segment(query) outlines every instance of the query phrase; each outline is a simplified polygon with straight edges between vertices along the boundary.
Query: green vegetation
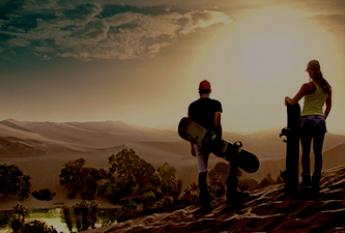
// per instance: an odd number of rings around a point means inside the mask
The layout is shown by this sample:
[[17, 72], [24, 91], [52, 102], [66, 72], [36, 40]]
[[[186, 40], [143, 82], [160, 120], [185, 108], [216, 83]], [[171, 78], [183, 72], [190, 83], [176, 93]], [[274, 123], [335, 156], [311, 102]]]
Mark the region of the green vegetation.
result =
[[120, 199], [130, 195], [136, 195], [136, 196], [144, 194], [145, 192], [153, 190], [157, 184], [157, 178], [154, 174], [155, 170], [153, 166], [142, 159], [132, 150], [128, 149], [124, 149], [115, 155], [112, 155], [109, 159], [109, 163], [110, 167], [107, 180], [105, 184], [105, 191], [103, 195], [108, 198], [114, 203], [118, 203]]
[[13, 213], [11, 223], [11, 227], [14, 233], [57, 233], [57, 232], [52, 226], [48, 226], [44, 223], [36, 220], [26, 223], [25, 222], [25, 218], [27, 214], [27, 211], [22, 205], [18, 204], [13, 208]]
[[[176, 177], [176, 169], [171, 166], [167, 163], [165, 163], [156, 169], [151, 164], [140, 158], [132, 149], [124, 149], [119, 152], [109, 157], [109, 170], [91, 168], [85, 166], [85, 160], [81, 159], [67, 162], [61, 171], [60, 176], [60, 184], [66, 187], [69, 197], [73, 198], [80, 194], [81, 199], [92, 200], [96, 195], [107, 199], [113, 203], [121, 206], [117, 212], [118, 220], [123, 220], [144, 214], [167, 211], [181, 207], [181, 202], [179, 198], [182, 190], [182, 181]], [[77, 209], [75, 215], [79, 214], [80, 210]], [[187, 204], [185, 199], [183, 203]]]
[[19, 200], [23, 200], [29, 197], [30, 193], [31, 184], [30, 181], [30, 176], [26, 175], [23, 174], [23, 173], [17, 166], [13, 165], [0, 164], [0, 194], [3, 194], [5, 198], [9, 195], [17, 195], [19, 199]]
[[[60, 184], [66, 188], [69, 198], [79, 197], [83, 199], [71, 210], [64, 207], [63, 212], [66, 225], [71, 232], [75, 226], [78, 232], [95, 227], [98, 209], [96, 203], [92, 201], [96, 196], [107, 199], [116, 205], [111, 218], [104, 223], [109, 223], [115, 220], [122, 221], [144, 215], [161, 212], [165, 212], [197, 204], [199, 191], [196, 183], [189, 184], [182, 192], [182, 180], [176, 177], [176, 169], [167, 163], [163, 164], [156, 169], [149, 163], [144, 160], [132, 149], [124, 149], [108, 158], [109, 169], [98, 169], [86, 166], [85, 160], [81, 158], [73, 161], [68, 161], [60, 172]], [[21, 199], [27, 198], [30, 193], [30, 177], [23, 174], [18, 167], [12, 165], [0, 164], [0, 194], [7, 195], [17, 195]], [[24, 224], [26, 210], [19, 204], [14, 210], [14, 214], [11, 218], [11, 226], [14, 232], [45, 232], [49, 233], [56, 232], [52, 227], [48, 227], [44, 223], [37, 221]], [[229, 163], [219, 162], [209, 173], [209, 190], [213, 198], [225, 196], [226, 183], [229, 167]], [[280, 182], [272, 179], [269, 174], [261, 182], [248, 178], [240, 179], [239, 188], [243, 190], [251, 190]], [[47, 188], [32, 192], [33, 197], [40, 200], [51, 200], [56, 195]]]
[[52, 227], [54, 226], [47, 226], [45, 223], [35, 220], [25, 224], [23, 228], [23, 233], [57, 233], [57, 231]]
[[[144, 215], [149, 214], [169, 211], [197, 204], [198, 198], [198, 186], [194, 183], [189, 185], [182, 192], [182, 181], [176, 177], [176, 169], [167, 163], [163, 164], [156, 169], [149, 163], [144, 160], [131, 149], [124, 149], [115, 154], [111, 155], [108, 160], [109, 164], [109, 170], [91, 168], [85, 166], [85, 160], [81, 159], [67, 162], [61, 171], [60, 178], [60, 183], [66, 187], [69, 193], [68, 196], [72, 198], [79, 194], [82, 199], [92, 200], [96, 196], [107, 199], [117, 205], [116, 216], [117, 221], [122, 221]], [[209, 187], [211, 195], [215, 198], [224, 196], [226, 189], [226, 180], [228, 175], [229, 163], [219, 162], [209, 173]], [[266, 186], [275, 182], [268, 176], [259, 183], [255, 180], [251, 179], [241, 179], [239, 186], [240, 189], [249, 190]], [[87, 219], [89, 207], [74, 207], [74, 214], [76, 218], [78, 230], [89, 228], [90, 223], [84, 219]], [[71, 214], [66, 211], [65, 215], [69, 216]]]
[[209, 175], [209, 180], [210, 192], [213, 196], [218, 197], [222, 197], [225, 193], [226, 181], [229, 171], [229, 165], [228, 163], [220, 162], [216, 164], [214, 168], [210, 170]]
[[68, 196], [70, 198], [74, 198], [79, 193], [83, 199], [89, 200], [93, 199], [97, 191], [98, 185], [98, 181], [105, 178], [106, 172], [102, 169], [97, 169], [83, 166], [85, 165], [85, 159], [78, 159], [74, 161], [70, 161], [65, 164], [65, 168], [62, 169], [59, 176], [60, 178], [60, 184], [66, 187], [69, 191]]

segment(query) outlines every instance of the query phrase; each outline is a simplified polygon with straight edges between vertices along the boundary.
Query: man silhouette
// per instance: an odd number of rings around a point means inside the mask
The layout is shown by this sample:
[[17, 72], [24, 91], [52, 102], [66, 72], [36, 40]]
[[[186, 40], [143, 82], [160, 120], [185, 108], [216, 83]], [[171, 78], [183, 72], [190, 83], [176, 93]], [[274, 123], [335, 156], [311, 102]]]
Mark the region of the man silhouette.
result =
[[[199, 92], [200, 98], [190, 104], [188, 110], [188, 116], [194, 121], [204, 127], [215, 132], [217, 136], [217, 140], [222, 140], [222, 131], [221, 120], [222, 106], [218, 100], [210, 99], [211, 87], [210, 81], [204, 80], [199, 83]], [[210, 196], [207, 185], [208, 161], [210, 151], [197, 145], [198, 144], [191, 143], [191, 151], [192, 155], [197, 157], [199, 171], [198, 180], [200, 210], [206, 213], [211, 210], [210, 203]], [[233, 160], [231, 164], [227, 181], [227, 191], [226, 195], [228, 204], [233, 204], [238, 201], [241, 193], [237, 192], [238, 176], [238, 168], [235, 160]]]

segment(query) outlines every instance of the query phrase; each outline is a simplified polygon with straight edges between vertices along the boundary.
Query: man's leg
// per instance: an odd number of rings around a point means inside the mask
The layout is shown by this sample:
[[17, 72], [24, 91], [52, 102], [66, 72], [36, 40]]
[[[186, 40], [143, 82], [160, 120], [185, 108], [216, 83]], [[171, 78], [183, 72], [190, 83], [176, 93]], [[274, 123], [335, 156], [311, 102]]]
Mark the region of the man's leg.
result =
[[198, 181], [199, 191], [199, 202], [202, 208], [209, 209], [210, 207], [210, 195], [208, 191], [207, 182], [207, 172], [208, 171], [199, 173]]
[[210, 195], [208, 190], [207, 181], [207, 176], [208, 172], [207, 167], [208, 162], [209, 154], [202, 151], [200, 149], [197, 145], [194, 145], [193, 148], [195, 152], [197, 158], [199, 171], [198, 181], [199, 193], [199, 202], [203, 210], [208, 211], [210, 210]]
[[226, 181], [227, 185], [227, 189], [226, 196], [228, 205], [232, 205], [237, 206], [243, 201], [250, 196], [248, 192], [242, 192], [237, 190], [239, 179], [238, 180], [239, 173], [238, 162], [234, 159], [230, 162], [229, 173]]
[[236, 201], [238, 192], [237, 190], [238, 180], [238, 169], [236, 161], [233, 160], [230, 164], [229, 171], [229, 173], [226, 181], [227, 185], [227, 190], [226, 194], [227, 202], [230, 204], [235, 201]]

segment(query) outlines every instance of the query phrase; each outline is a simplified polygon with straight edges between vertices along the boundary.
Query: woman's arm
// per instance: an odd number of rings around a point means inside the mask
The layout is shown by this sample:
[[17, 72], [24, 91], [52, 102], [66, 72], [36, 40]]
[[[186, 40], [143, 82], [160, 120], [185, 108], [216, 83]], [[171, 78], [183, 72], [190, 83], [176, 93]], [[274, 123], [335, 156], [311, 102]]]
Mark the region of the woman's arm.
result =
[[326, 106], [325, 112], [324, 114], [326, 120], [331, 110], [332, 104], [332, 91], [330, 88], [330, 91], [326, 100]]
[[285, 105], [289, 104], [292, 105], [297, 104], [300, 99], [306, 95], [311, 94], [317, 89], [313, 83], [306, 83], [302, 85], [302, 86], [295, 96], [291, 99], [290, 97], [285, 97]]

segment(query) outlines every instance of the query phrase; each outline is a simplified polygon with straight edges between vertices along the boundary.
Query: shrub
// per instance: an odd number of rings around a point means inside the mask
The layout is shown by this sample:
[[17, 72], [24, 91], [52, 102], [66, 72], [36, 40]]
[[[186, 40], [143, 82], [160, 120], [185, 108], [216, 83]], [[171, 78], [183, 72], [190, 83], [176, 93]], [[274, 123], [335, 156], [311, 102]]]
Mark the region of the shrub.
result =
[[2, 194], [6, 197], [9, 195], [17, 195], [19, 199], [19, 200], [23, 200], [29, 197], [31, 185], [30, 180], [30, 176], [26, 175], [23, 174], [23, 173], [17, 166], [13, 165], [0, 164], [0, 194]]
[[42, 189], [38, 191], [34, 191], [32, 194], [33, 197], [39, 200], [49, 201], [53, 199], [53, 198], [56, 194], [57, 193], [53, 193], [48, 189]]
[[35, 220], [34, 221], [27, 223], [24, 225], [22, 233], [57, 233], [57, 231], [51, 226], [47, 226], [45, 223]]

